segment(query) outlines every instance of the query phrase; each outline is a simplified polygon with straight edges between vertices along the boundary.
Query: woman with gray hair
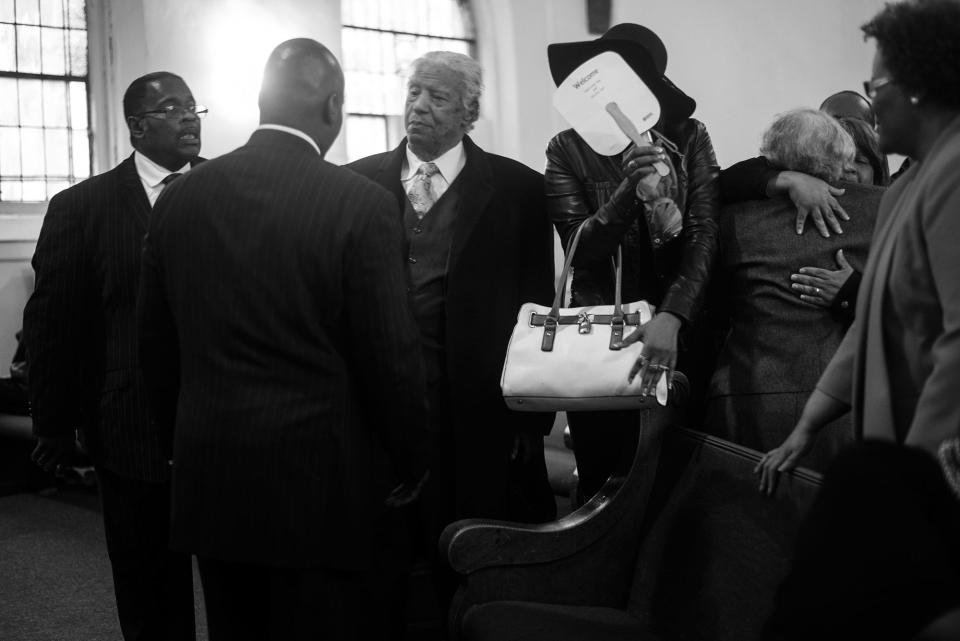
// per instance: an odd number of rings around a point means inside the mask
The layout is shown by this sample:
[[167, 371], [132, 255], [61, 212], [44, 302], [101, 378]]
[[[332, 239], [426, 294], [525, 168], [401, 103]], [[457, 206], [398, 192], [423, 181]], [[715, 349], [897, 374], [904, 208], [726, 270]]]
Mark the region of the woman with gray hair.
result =
[[[804, 402], [841, 341], [847, 326], [826, 308], [801, 301], [792, 288], [791, 275], [798, 265], [829, 266], [841, 246], [852, 264], [863, 269], [882, 190], [873, 186], [849, 184], [841, 200], [851, 219], [845, 225], [845, 234], [825, 238], [815, 234], [797, 235], [786, 221], [794, 217], [794, 205], [787, 196], [743, 202], [723, 208], [720, 223], [720, 265], [712, 285], [711, 307], [718, 312], [717, 325], [728, 330], [710, 383], [704, 429], [724, 438], [764, 452], [781, 443], [795, 425]], [[763, 135], [762, 153], [782, 167], [835, 183], [854, 160], [854, 140], [833, 117], [814, 109], [798, 109], [780, 115]], [[849, 420], [831, 431], [833, 437], [820, 443], [810, 465], [821, 470], [841, 446], [853, 440]]]
[[836, 119], [822, 111], [806, 108], [789, 111], [779, 116], [764, 134], [760, 151], [773, 164], [789, 170], [802, 172], [833, 183], [842, 178], [846, 169], [852, 165], [856, 150], [853, 140]]

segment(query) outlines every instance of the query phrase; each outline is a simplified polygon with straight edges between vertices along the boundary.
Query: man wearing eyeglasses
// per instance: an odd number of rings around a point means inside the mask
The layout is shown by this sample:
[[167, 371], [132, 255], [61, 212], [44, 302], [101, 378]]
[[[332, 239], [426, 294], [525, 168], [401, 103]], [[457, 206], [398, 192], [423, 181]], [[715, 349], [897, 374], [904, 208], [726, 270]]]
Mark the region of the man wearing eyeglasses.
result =
[[30, 394], [35, 435], [39, 440], [32, 459], [48, 471], [71, 458], [78, 433], [96, 468], [121, 631], [125, 640], [195, 639], [191, 556], [168, 550], [171, 435], [162, 433], [149, 413], [139, 364], [135, 313], [143, 236], [154, 204], [168, 184], [200, 161], [201, 119], [207, 110], [196, 103], [183, 78], [168, 72], [156, 72], [134, 80], [123, 97], [123, 109], [134, 153], [113, 169], [62, 191], [50, 201], [33, 259], [36, 287], [24, 311], [24, 335], [31, 363]]

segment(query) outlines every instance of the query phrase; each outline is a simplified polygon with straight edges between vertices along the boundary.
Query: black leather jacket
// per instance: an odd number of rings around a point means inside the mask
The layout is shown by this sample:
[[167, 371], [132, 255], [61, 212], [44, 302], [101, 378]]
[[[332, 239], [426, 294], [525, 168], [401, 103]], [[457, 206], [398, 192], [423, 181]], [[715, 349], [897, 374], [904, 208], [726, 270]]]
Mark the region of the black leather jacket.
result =
[[581, 222], [587, 219], [575, 257], [571, 294], [575, 306], [613, 303], [613, 274], [610, 261], [620, 243], [623, 251], [623, 301], [643, 299], [679, 317], [686, 327], [697, 315], [702, 305], [708, 280], [718, 251], [719, 169], [710, 138], [703, 123], [693, 119], [687, 119], [663, 130], [661, 135], [674, 145], [660, 142], [676, 168], [678, 185], [677, 206], [683, 214], [683, 229], [679, 236], [671, 240], [651, 239], [642, 207], [632, 190], [618, 188], [623, 179], [620, 156], [605, 157], [593, 152], [582, 138], [572, 130], [561, 132], [548, 144], [545, 177], [548, 210], [565, 248]]

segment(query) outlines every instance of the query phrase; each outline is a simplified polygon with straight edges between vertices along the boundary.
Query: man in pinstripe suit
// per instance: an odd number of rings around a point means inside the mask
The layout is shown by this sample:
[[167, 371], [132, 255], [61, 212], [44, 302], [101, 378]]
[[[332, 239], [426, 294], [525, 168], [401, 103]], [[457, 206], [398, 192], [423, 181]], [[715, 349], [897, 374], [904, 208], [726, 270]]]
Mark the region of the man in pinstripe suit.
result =
[[425, 393], [416, 326], [407, 304], [400, 224], [392, 196], [374, 183], [322, 159], [342, 125], [343, 74], [333, 54], [314, 40], [296, 39], [280, 44], [267, 61], [260, 97], [261, 124], [245, 145], [196, 169], [173, 184], [154, 213], [145, 245], [139, 307], [143, 368], [161, 422], [174, 426], [171, 545], [198, 556], [211, 640], [378, 638], [367, 625], [383, 623], [379, 607], [382, 591], [370, 589], [373, 543], [391, 487], [415, 488], [424, 475]]
[[142, 243], [153, 205], [172, 177], [187, 172], [199, 157], [202, 107], [198, 107], [184, 80], [172, 73], [158, 72], [136, 79], [127, 90], [122, 103], [134, 153], [115, 168], [61, 192], [50, 201], [33, 260], [37, 283], [24, 311], [24, 337], [30, 361], [29, 385], [35, 436], [39, 439], [32, 458], [48, 470], [67, 458], [74, 447], [77, 429], [95, 464], [101, 496], [107, 545], [111, 561], [120, 626], [125, 639], [195, 639], [191, 557], [169, 551], [170, 444], [149, 415], [138, 355], [135, 311]]

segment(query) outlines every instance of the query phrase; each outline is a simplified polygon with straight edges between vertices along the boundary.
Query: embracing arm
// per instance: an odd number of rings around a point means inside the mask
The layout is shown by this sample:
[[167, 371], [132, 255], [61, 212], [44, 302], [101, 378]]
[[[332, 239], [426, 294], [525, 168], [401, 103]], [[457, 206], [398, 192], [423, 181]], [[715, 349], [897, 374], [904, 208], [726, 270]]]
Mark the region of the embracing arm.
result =
[[741, 161], [721, 171], [719, 178], [720, 200], [723, 205], [733, 204], [753, 200], [761, 200], [769, 197], [767, 190], [768, 184], [775, 179], [781, 169], [772, 165], [763, 155], [753, 158]]
[[802, 172], [786, 170], [772, 163], [766, 157], [760, 156], [734, 164], [722, 171], [720, 177], [720, 189], [721, 201], [724, 205], [751, 200], [758, 200], [781, 195], [787, 195], [797, 208], [796, 230], [799, 235], [803, 233], [806, 219], [810, 215], [821, 236], [830, 237], [830, 229], [839, 234], [843, 233], [838, 219], [850, 220], [836, 198], [844, 193], [844, 189], [835, 187], [820, 179]]

